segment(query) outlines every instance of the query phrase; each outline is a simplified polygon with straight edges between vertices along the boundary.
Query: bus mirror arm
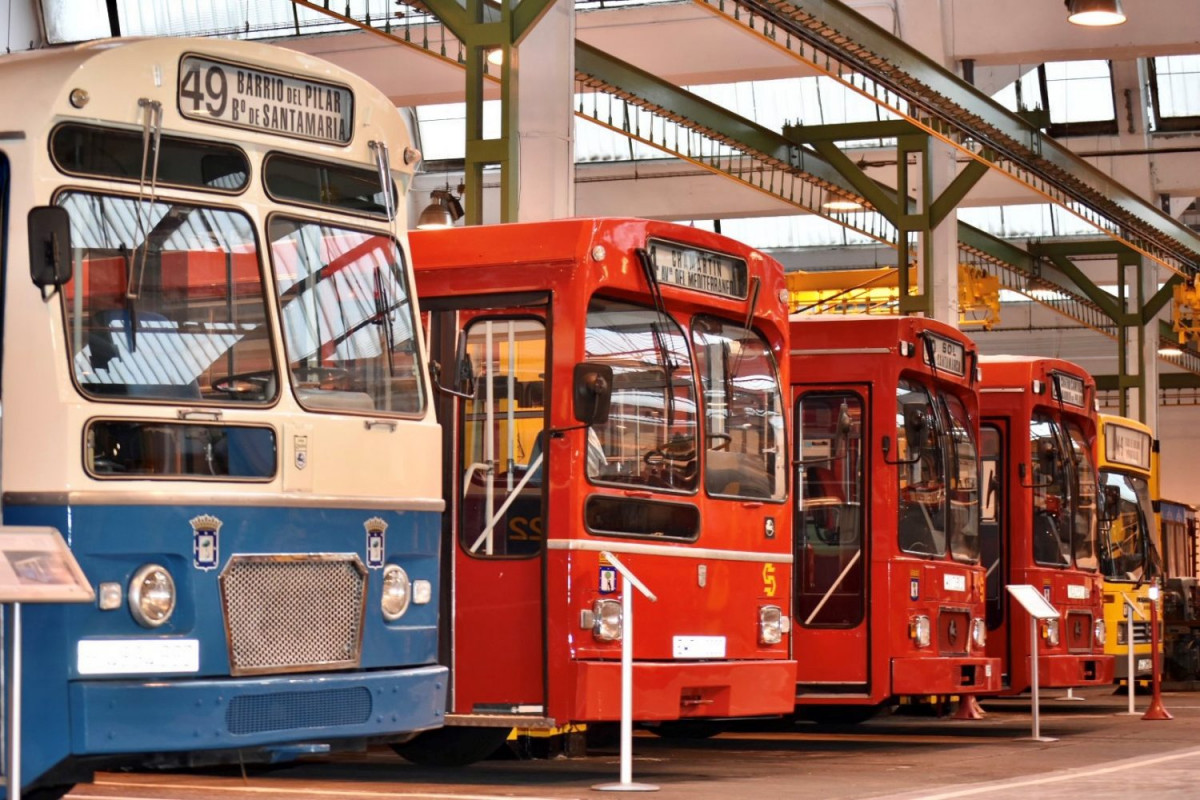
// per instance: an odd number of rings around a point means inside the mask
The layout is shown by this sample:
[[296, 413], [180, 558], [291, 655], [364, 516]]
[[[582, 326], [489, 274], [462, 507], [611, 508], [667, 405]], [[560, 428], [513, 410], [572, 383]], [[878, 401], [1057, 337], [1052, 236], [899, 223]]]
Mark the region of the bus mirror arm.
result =
[[900, 459], [892, 460], [887, 457], [891, 446], [890, 436], [884, 435], [881, 442], [882, 452], [882, 457], [884, 462], [890, 465], [909, 465], [917, 463], [920, 459], [919, 454], [909, 459]]
[[461, 391], [442, 385], [440, 381], [441, 377], [441, 366], [439, 362], [431, 360], [429, 364], [429, 369], [432, 385], [435, 391], [442, 394], [466, 400], [474, 400], [475, 396], [474, 385], [464, 387], [468, 391]]
[[613, 382], [613, 371], [610, 365], [594, 362], [583, 362], [575, 365], [573, 380], [573, 407], [575, 420], [586, 426], [603, 424], [608, 420]]

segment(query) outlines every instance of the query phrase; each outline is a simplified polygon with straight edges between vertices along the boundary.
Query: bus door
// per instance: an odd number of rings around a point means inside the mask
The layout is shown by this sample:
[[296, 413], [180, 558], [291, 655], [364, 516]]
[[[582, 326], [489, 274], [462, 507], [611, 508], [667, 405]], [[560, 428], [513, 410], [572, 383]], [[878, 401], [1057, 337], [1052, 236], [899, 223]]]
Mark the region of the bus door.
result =
[[795, 610], [798, 683], [818, 693], [823, 687], [865, 687], [868, 681], [868, 619], [866, 613], [867, 574], [865, 480], [862, 446], [869, 434], [865, 427], [868, 392], [866, 385], [831, 388], [793, 387], [796, 479], [793, 510], [795, 522]]
[[[989, 642], [1005, 643], [1008, 638], [1004, 629], [1008, 599], [1006, 589], [1008, 564], [1005, 532], [1007, 508], [1006, 501], [1004, 444], [1007, 437], [1006, 422], [989, 420], [981, 425], [980, 462], [980, 479], [982, 488], [980, 533], [981, 563], [986, 572], [985, 615]], [[993, 651], [992, 655], [1002, 657], [1005, 665], [1010, 663], [1011, 653], [997, 653], [993, 647], [988, 648]]]
[[[448, 477], [446, 537], [453, 545], [444, 551], [450, 564], [451, 628], [447, 658], [452, 670], [452, 712], [457, 713], [526, 714], [539, 718], [544, 712], [544, 612], [542, 580], [545, 524], [543, 478], [547, 473], [542, 432], [546, 424], [548, 353], [544, 305], [480, 309], [477, 298], [446, 298], [433, 301], [431, 336], [441, 355], [456, 347], [455, 371], [473, 376], [473, 397], [455, 399], [456, 414], [442, 416]], [[447, 303], [461, 303], [471, 311], [447, 309]]]

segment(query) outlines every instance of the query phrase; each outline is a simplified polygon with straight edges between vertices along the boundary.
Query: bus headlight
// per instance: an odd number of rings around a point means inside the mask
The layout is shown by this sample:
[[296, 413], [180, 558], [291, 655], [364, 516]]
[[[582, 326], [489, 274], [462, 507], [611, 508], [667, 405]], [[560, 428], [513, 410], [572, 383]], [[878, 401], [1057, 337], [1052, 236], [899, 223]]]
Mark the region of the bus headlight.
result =
[[974, 646], [981, 650], [986, 647], [987, 635], [986, 622], [982, 619], [977, 618], [972, 621], [971, 634], [971, 638]]
[[1053, 647], [1058, 645], [1060, 640], [1059, 631], [1059, 619], [1049, 619], [1044, 621], [1042, 634], [1048, 645]]
[[593, 607], [593, 636], [600, 641], [617, 641], [622, 638], [623, 622], [621, 602], [617, 600], [606, 599], [596, 601]]
[[1103, 620], [1097, 620], [1094, 624], [1094, 633], [1095, 641], [1097, 646], [1104, 646], [1106, 639], [1106, 622]]
[[929, 617], [924, 615], [917, 615], [910, 620], [909, 631], [910, 638], [914, 641], [917, 647], [921, 648], [928, 647], [931, 642], [931, 625]]
[[778, 606], [768, 605], [759, 608], [758, 637], [760, 645], [773, 645], [782, 642], [784, 630], [783, 616], [781, 610]]
[[383, 617], [390, 622], [399, 619], [406, 611], [409, 606], [411, 598], [411, 586], [409, 578], [403, 568], [395, 564], [389, 564], [384, 568], [381, 601], [381, 609]]
[[156, 628], [167, 622], [173, 613], [176, 603], [176, 591], [174, 581], [166, 568], [156, 564], [147, 564], [138, 569], [134, 574], [130, 582], [128, 594], [128, 602], [132, 616], [141, 625], [148, 628]]

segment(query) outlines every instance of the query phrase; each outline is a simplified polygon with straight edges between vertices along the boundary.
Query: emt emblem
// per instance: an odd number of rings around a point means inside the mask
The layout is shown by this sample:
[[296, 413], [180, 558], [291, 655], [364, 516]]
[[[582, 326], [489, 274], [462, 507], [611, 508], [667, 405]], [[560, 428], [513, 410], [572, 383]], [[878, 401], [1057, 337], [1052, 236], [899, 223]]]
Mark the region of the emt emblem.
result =
[[223, 523], [213, 515], [200, 515], [190, 520], [190, 524], [193, 530], [193, 564], [196, 569], [207, 571], [215, 569], [219, 563], [219, 542], [218, 535]]
[[384, 566], [385, 534], [387, 523], [379, 517], [372, 517], [364, 523], [366, 534], [366, 560], [368, 568], [379, 569]]

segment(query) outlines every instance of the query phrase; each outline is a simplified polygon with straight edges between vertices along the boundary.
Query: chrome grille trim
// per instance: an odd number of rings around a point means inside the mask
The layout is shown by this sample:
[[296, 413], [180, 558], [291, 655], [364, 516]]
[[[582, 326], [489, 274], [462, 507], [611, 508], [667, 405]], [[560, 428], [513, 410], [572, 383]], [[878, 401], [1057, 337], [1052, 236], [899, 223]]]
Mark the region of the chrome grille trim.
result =
[[356, 554], [235, 555], [230, 558], [219, 579], [231, 674], [235, 676], [291, 673], [352, 668], [360, 665], [367, 587], [367, 571]]

